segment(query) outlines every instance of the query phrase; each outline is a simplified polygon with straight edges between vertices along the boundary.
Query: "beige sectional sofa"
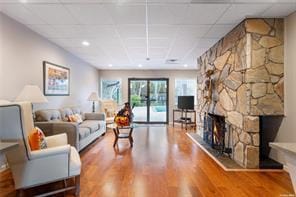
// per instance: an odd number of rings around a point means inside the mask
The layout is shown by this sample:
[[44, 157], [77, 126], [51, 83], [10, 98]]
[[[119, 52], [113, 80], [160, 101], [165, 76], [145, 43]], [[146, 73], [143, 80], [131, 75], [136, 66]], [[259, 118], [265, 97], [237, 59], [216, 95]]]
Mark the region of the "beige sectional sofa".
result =
[[[34, 124], [38, 127], [43, 130], [44, 134], [47, 136], [55, 135], [61, 133], [66, 133], [68, 138], [68, 143], [73, 146], [79, 151], [84, 148], [99, 137], [105, 134], [106, 130], [106, 126], [105, 115], [104, 113], [83, 113], [77, 106], [72, 108], [55, 109], [39, 110], [35, 112], [35, 120]], [[83, 122], [79, 124], [78, 123], [68, 122], [68, 116], [77, 113], [82, 115]]]

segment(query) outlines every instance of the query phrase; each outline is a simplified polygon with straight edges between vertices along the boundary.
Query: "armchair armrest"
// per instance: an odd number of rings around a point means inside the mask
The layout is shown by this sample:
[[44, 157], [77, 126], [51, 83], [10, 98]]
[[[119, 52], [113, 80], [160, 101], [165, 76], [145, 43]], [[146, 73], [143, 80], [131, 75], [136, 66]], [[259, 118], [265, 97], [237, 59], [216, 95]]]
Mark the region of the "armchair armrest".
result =
[[59, 134], [51, 136], [45, 137], [45, 138], [47, 145], [49, 148], [52, 147], [67, 145], [68, 144], [67, 140], [67, 136], [66, 133], [61, 133], [63, 134]]
[[38, 127], [44, 132], [45, 136], [50, 136], [58, 134], [65, 133], [67, 136], [67, 140], [70, 145], [75, 147], [78, 151], [79, 149], [79, 137], [78, 124], [76, 123], [69, 122], [65, 122], [59, 121], [61, 122], [37, 122], [33, 123]]
[[44, 149], [33, 151], [31, 152], [30, 159], [37, 159], [47, 157], [63, 154], [67, 154], [66, 155], [70, 154], [71, 147], [69, 146], [71, 145], [66, 145], [62, 146], [55, 147]]
[[105, 121], [106, 119], [105, 113], [86, 113], [84, 114], [86, 119], [89, 120], [100, 120]]

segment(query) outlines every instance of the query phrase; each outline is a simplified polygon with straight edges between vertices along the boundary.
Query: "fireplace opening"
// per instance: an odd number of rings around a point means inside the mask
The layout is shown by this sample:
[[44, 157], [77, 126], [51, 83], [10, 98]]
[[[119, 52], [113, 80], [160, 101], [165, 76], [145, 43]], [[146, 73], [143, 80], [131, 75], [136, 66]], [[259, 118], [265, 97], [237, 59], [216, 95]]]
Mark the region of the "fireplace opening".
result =
[[260, 137], [259, 158], [259, 167], [262, 169], [283, 169], [283, 165], [280, 163], [274, 160], [269, 157], [270, 151], [271, 149], [269, 145], [269, 142], [274, 142], [278, 132], [283, 119], [283, 116], [261, 116], [259, 117], [260, 123]]
[[204, 123], [204, 127], [203, 140], [208, 144], [214, 149], [218, 150], [221, 154], [224, 152], [225, 146], [225, 134], [226, 130], [225, 125], [225, 117], [208, 113], [209, 114], [205, 114]]

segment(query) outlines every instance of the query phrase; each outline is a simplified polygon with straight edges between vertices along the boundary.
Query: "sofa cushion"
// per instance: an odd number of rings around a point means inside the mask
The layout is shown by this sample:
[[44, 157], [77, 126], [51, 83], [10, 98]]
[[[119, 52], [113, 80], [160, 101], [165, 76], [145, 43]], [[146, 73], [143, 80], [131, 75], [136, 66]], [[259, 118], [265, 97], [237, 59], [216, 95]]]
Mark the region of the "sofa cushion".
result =
[[99, 122], [99, 129], [105, 128], [106, 126], [106, 121], [101, 120], [97, 122]]
[[75, 114], [73, 113], [72, 109], [68, 108], [62, 108], [64, 109], [60, 109], [61, 117], [63, 121], [68, 121], [68, 116], [73, 115]]
[[61, 114], [59, 110], [49, 109], [45, 110], [39, 110], [35, 112], [35, 117], [36, 121], [42, 121], [40, 122], [47, 121], [59, 121], [63, 120], [61, 118]]
[[85, 120], [85, 117], [83, 111], [78, 107], [72, 107], [71, 109], [74, 114], [80, 114], [82, 118], [82, 120]]
[[85, 137], [89, 136], [91, 132], [89, 128], [83, 127], [79, 127], [79, 137], [80, 139], [84, 139]]
[[97, 131], [100, 127], [100, 121], [94, 120], [86, 120], [84, 121], [78, 126], [88, 128], [92, 131], [90, 132], [93, 132]]

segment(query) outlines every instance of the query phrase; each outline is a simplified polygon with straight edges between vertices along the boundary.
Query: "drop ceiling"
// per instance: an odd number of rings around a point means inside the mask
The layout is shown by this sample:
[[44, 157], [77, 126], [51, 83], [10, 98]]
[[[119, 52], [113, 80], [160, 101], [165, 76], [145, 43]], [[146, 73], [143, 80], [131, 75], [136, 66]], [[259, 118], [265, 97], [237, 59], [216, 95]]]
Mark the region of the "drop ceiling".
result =
[[[196, 65], [196, 58], [203, 53], [246, 17], [284, 17], [296, 11], [296, 0], [148, 0], [148, 24], [149, 29], [148, 46], [150, 60], [146, 61], [147, 51], [145, 17], [145, 0], [0, 0], [0, 11], [32, 29], [46, 38], [99, 69], [195, 69]], [[167, 59], [178, 59], [173, 63], [168, 63]], [[89, 42], [90, 46], [82, 46], [83, 41]], [[137, 66], [141, 64], [141, 68]]]

